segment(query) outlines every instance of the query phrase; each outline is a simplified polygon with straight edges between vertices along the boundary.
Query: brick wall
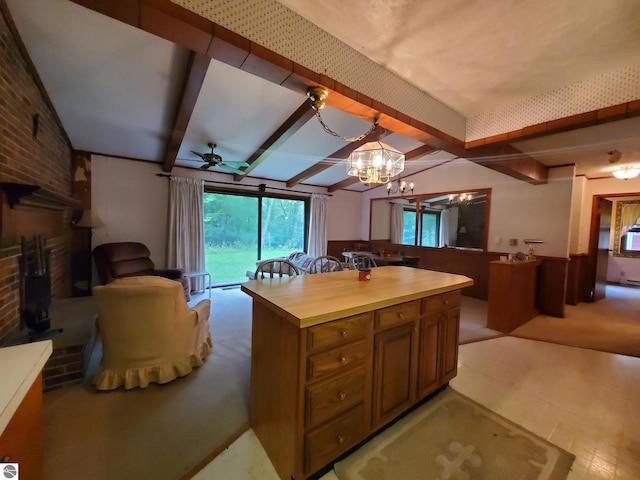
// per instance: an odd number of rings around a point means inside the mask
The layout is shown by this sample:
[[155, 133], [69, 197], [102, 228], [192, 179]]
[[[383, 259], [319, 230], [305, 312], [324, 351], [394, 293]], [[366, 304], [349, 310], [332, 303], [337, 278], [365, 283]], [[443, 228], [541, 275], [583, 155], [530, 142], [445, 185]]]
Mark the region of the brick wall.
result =
[[[25, 58], [20, 40], [14, 37], [11, 20], [4, 1], [0, 1], [0, 181], [25, 183], [38, 185], [52, 192], [67, 196], [72, 195], [71, 148], [65, 133], [60, 126], [55, 112], [39, 88], [39, 79], [32, 74], [29, 60]], [[19, 246], [7, 244], [6, 238], [0, 248], [0, 346], [13, 333], [17, 332], [20, 326], [19, 313], [19, 278], [18, 261], [20, 254]], [[57, 298], [69, 297], [71, 291], [69, 274], [71, 233], [70, 224], [71, 211], [65, 211], [63, 233], [55, 237], [45, 237], [45, 248], [51, 250], [52, 295]], [[37, 137], [32, 134], [33, 117], [38, 114], [39, 126]]]

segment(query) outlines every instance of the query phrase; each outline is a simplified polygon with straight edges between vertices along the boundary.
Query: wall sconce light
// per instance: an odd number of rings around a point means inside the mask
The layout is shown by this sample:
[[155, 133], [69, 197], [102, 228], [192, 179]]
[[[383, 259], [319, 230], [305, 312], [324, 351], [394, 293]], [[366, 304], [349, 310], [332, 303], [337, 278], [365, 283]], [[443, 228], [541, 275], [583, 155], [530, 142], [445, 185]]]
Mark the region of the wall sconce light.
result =
[[399, 179], [395, 187], [393, 186], [393, 182], [387, 182], [387, 190], [388, 196], [393, 193], [394, 194], [399, 193], [403, 196], [408, 187], [412, 195], [414, 190], [414, 184], [415, 183], [411, 182], [407, 185], [406, 181]]
[[640, 173], [640, 168], [630, 165], [620, 167], [619, 169], [613, 171], [613, 176], [619, 179], [625, 179], [623, 180], [631, 179], [637, 177]]
[[307, 89], [307, 95], [315, 112], [316, 117], [326, 133], [349, 142], [355, 142], [363, 139], [374, 131], [377, 127], [377, 117], [375, 118], [373, 123], [369, 130], [356, 137], [346, 137], [339, 134], [328, 127], [324, 122], [321, 116], [320, 111], [324, 108], [326, 99], [329, 93], [326, 88], [319, 86], [312, 86]]

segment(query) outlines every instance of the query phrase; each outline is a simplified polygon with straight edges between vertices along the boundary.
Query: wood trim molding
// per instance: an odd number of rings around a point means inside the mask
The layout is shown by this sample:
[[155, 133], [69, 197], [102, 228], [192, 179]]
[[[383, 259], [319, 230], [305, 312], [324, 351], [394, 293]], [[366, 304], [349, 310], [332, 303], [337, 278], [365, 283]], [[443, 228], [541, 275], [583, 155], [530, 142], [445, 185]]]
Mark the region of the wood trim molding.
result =
[[640, 100], [632, 101], [570, 116], [528, 126], [521, 129], [471, 141], [465, 143], [465, 149], [471, 149], [492, 144], [499, 144], [516, 140], [524, 140], [587, 127], [633, 117], [640, 116]]

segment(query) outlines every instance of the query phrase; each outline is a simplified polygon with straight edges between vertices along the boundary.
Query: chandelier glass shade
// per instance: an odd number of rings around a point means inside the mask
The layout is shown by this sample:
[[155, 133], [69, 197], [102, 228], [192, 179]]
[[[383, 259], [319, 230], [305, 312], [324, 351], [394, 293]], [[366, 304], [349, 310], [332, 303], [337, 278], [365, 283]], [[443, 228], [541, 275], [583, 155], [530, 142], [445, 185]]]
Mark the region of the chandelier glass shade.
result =
[[640, 168], [635, 167], [630, 165], [624, 166], [618, 169], [613, 171], [613, 176], [619, 179], [629, 179], [637, 177], [640, 173]]
[[353, 151], [350, 155], [347, 161], [347, 175], [357, 177], [364, 185], [381, 184], [385, 184], [389, 182], [391, 178], [401, 173], [404, 169], [405, 155], [386, 144], [378, 141], [366, 143]]

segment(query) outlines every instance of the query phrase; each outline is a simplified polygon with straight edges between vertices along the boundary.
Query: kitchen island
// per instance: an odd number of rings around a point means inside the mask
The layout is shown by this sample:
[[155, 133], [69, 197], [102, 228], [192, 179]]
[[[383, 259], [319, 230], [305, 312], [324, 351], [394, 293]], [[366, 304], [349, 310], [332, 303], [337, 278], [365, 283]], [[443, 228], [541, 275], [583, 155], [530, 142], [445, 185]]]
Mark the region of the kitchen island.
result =
[[253, 298], [250, 416], [250, 423], [281, 478], [301, 480], [315, 474], [348, 450], [444, 385], [456, 375], [461, 288], [473, 285], [473, 281], [465, 276], [399, 266], [372, 268], [370, 281], [358, 282], [358, 272], [350, 270], [318, 274], [248, 281], [240, 288]]

